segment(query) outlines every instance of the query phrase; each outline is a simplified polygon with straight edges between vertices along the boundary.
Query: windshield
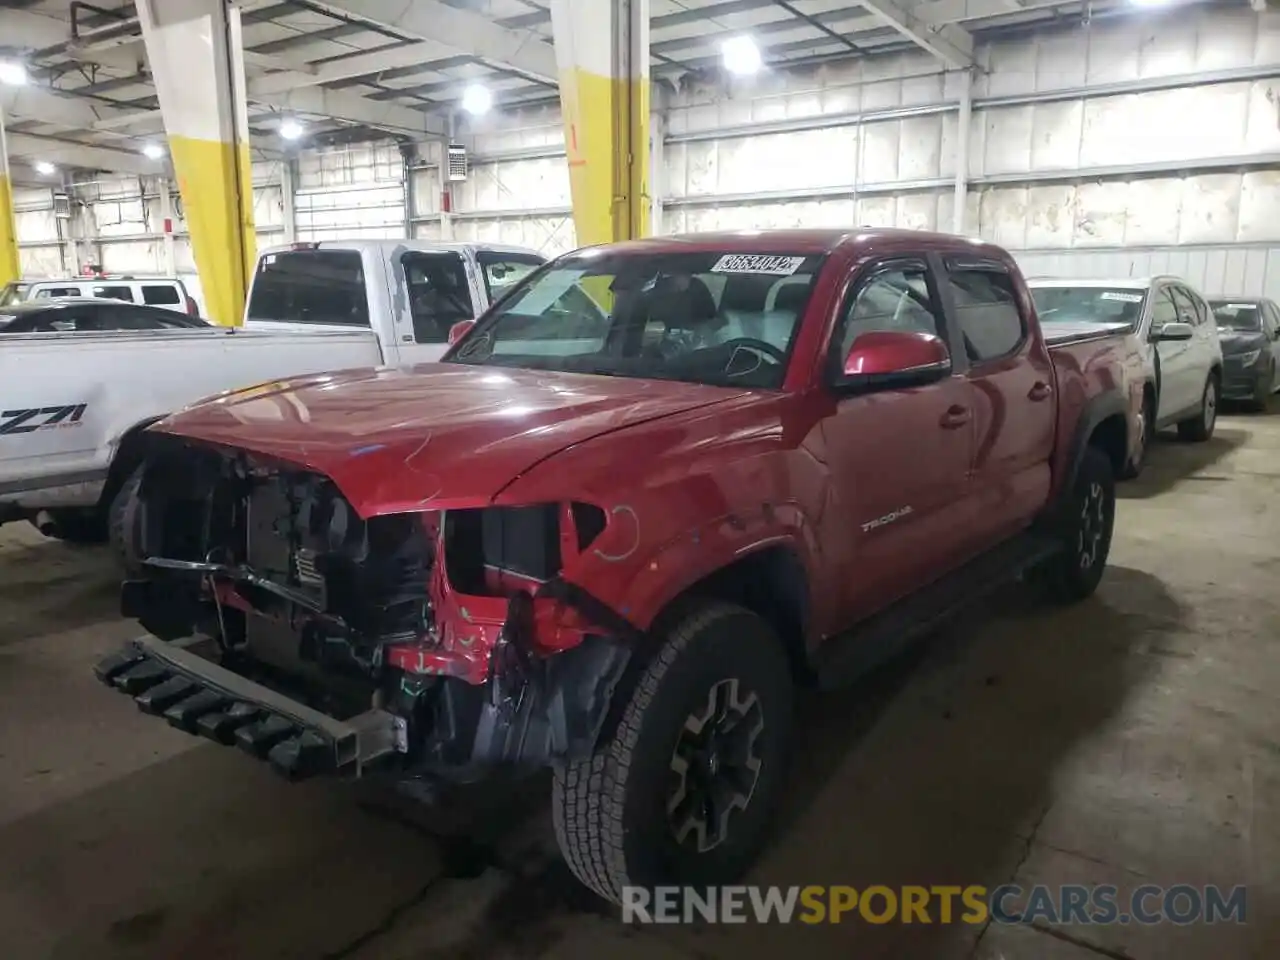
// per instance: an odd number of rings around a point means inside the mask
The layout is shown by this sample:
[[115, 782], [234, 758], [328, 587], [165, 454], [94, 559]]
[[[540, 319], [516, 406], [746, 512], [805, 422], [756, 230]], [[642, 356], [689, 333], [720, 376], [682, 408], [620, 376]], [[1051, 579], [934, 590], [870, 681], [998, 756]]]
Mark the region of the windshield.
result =
[[634, 378], [664, 379], [715, 385], [775, 388], [782, 384], [788, 354], [824, 256], [786, 253], [728, 253], [723, 251], [644, 254], [588, 250], [556, 260], [494, 308], [460, 344], [444, 358], [446, 362], [552, 370]]
[[12, 305], [23, 302], [30, 285], [26, 283], [10, 282], [0, 288], [0, 307]]
[[1244, 302], [1216, 300], [1210, 302], [1217, 326], [1221, 328], [1245, 331], [1257, 331], [1261, 329], [1260, 323], [1259, 304], [1255, 302]]
[[1040, 321], [1044, 323], [1065, 322], [1089, 322], [1126, 325], [1132, 331], [1141, 316], [1146, 295], [1144, 289], [1094, 286], [1047, 286], [1037, 287], [1033, 285], [1031, 291]]

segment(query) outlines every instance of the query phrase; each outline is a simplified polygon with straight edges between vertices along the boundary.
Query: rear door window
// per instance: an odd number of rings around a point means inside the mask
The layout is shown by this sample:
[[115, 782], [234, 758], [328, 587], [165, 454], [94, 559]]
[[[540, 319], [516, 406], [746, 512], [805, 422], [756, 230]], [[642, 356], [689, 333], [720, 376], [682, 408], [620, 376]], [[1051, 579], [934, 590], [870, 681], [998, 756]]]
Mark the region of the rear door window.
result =
[[79, 297], [83, 295], [80, 287], [76, 286], [43, 286], [37, 288], [35, 293], [32, 299], [47, 299], [58, 298]]
[[956, 318], [965, 343], [968, 356], [973, 363], [981, 363], [1009, 356], [1018, 350], [1026, 337], [1026, 324], [1020, 312], [1011, 279], [1005, 269], [952, 267], [948, 271], [948, 280], [956, 312]]
[[142, 299], [145, 304], [158, 306], [177, 305], [181, 304], [181, 298], [175, 286], [164, 284], [146, 284], [141, 286]]
[[464, 262], [460, 254], [454, 253], [424, 253], [410, 252], [402, 255], [401, 261], [416, 343], [424, 344], [446, 344], [450, 327], [463, 319], [472, 319], [475, 315]]
[[134, 302], [134, 295], [129, 285], [102, 285], [92, 287], [91, 296], [96, 298], [100, 298]]
[[1202, 322], [1203, 318], [1200, 313], [1193, 297], [1184, 287], [1172, 285], [1168, 288], [1173, 298], [1178, 320], [1182, 322], [1197, 326]]
[[356, 251], [308, 249], [265, 254], [260, 258], [249, 300], [247, 315], [253, 321], [323, 324], [363, 327], [371, 326], [361, 254]]

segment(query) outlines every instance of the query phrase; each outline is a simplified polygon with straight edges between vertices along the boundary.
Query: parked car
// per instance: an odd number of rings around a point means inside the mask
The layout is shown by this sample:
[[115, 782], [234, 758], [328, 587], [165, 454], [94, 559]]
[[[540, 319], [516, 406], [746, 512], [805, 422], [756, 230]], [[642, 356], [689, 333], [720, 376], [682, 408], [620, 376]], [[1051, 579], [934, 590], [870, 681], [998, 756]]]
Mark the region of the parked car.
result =
[[[162, 417], [211, 394], [293, 376], [384, 364], [409, 364], [439, 358], [446, 348], [449, 327], [484, 310], [501, 282], [546, 260], [535, 251], [506, 246], [446, 245], [413, 241], [335, 241], [269, 249], [262, 252], [248, 298], [244, 327], [0, 335], [0, 380], [5, 394], [0, 413], [0, 523], [26, 519], [50, 536], [78, 543], [108, 537], [138, 463], [141, 431]], [[86, 301], [39, 301], [51, 310], [84, 311]], [[148, 309], [120, 304], [118, 310], [136, 312]]]
[[1259, 298], [1216, 296], [1208, 301], [1214, 315], [1222, 348], [1224, 364], [1223, 397], [1230, 400], [1248, 400], [1259, 409], [1265, 409], [1271, 394], [1280, 388], [1277, 370], [1280, 366], [1280, 308], [1271, 299]]
[[68, 298], [56, 300], [35, 300], [9, 307], [0, 307], [0, 333], [13, 335], [34, 333], [131, 331], [200, 328], [210, 326], [206, 321], [170, 310], [125, 303], [118, 300], [83, 298]]
[[177, 728], [244, 749], [292, 779], [322, 774], [381, 775], [415, 784], [478, 778], [498, 769], [553, 767], [556, 836], [576, 876], [613, 901], [627, 884], [719, 883], [743, 870], [759, 847], [786, 775], [794, 683], [845, 683], [990, 588], [1026, 571], [1063, 602], [1090, 596], [1104, 572], [1114, 521], [1114, 477], [1130, 456], [1142, 389], [1126, 382], [1122, 336], [1097, 336], [1048, 348], [1015, 261], [999, 247], [920, 231], [811, 231], [695, 235], [600, 246], [568, 254], [531, 274], [435, 363], [311, 377], [224, 394], [169, 417], [146, 432], [140, 480], [125, 509], [125, 547], [142, 573], [124, 584], [121, 608], [148, 633], [98, 665], [98, 676]]
[[158, 307], [195, 317], [199, 315], [198, 306], [181, 279], [174, 277], [144, 277], [95, 274], [88, 276], [11, 282], [0, 290], [0, 309], [30, 301], [70, 298], [89, 298], [110, 299]]
[[1182, 440], [1205, 441], [1213, 435], [1223, 380], [1223, 351], [1208, 302], [1190, 285], [1177, 277], [1161, 276], [1147, 279], [1034, 279], [1029, 281], [1039, 317], [1046, 330], [1053, 330], [1056, 324], [1101, 324], [1112, 330], [1121, 326], [1132, 334], [1134, 348], [1140, 352], [1146, 368], [1148, 384], [1144, 406], [1142, 454], [1153, 431], [1175, 425]]

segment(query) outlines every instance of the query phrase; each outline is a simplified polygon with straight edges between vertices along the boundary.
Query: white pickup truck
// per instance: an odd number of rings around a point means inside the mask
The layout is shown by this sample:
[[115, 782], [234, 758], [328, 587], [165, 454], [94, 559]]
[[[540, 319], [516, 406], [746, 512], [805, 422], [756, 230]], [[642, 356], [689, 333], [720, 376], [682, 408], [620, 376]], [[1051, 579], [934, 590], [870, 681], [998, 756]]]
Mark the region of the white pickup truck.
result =
[[362, 367], [403, 365], [439, 359], [454, 325], [478, 315], [547, 258], [530, 249], [485, 244], [445, 244], [414, 241], [325, 241], [262, 250], [248, 296], [244, 327], [134, 332], [17, 334], [0, 342], [0, 522], [27, 519], [49, 536], [86, 543], [105, 539], [135, 470], [139, 433], [160, 418], [210, 395], [300, 375]]

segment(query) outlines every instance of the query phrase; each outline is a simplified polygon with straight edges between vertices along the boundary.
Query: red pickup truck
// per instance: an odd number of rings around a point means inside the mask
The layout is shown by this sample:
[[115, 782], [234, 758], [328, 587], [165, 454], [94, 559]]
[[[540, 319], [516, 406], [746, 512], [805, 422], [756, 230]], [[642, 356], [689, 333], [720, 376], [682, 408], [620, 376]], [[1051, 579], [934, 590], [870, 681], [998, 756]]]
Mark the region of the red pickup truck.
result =
[[396, 783], [470, 781], [500, 769], [554, 767], [554, 819], [563, 854], [581, 881], [615, 901], [626, 884], [722, 882], [744, 870], [761, 842], [784, 779], [794, 687], [851, 680], [991, 587], [1023, 574], [1065, 602], [1088, 597], [1101, 579], [1114, 523], [1114, 478], [1133, 454], [1142, 383], [1131, 382], [1120, 335], [1090, 335], [1047, 347], [1023, 278], [1006, 251], [967, 239], [917, 232], [800, 230], [669, 237], [582, 249], [543, 266], [466, 331], [438, 364], [341, 372], [233, 391], [170, 417], [150, 430], [148, 459], [120, 535], [141, 575], [123, 584], [122, 606], [148, 633], [98, 665], [98, 677], [178, 728], [243, 748], [293, 779], [319, 774], [385, 776]]

